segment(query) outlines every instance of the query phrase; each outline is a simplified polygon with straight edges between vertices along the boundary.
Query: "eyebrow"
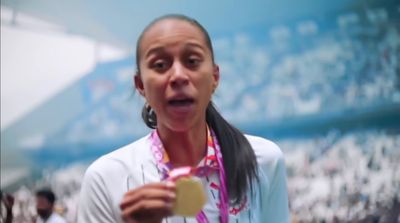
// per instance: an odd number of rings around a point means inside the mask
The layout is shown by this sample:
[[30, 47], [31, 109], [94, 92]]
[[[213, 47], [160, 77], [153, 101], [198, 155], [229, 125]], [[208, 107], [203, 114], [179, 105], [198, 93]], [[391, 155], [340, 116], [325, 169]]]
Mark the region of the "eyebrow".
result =
[[[158, 46], [160, 47], [155, 47], [146, 52], [144, 59], [145, 58], [146, 58], [150, 56], [152, 54], [158, 53], [159, 52], [163, 52], [165, 51], [165, 47], [163, 46]], [[204, 47], [202, 45], [195, 43], [189, 43], [191, 42], [184, 44], [184, 49], [191, 48], [197, 48], [203, 50], [201, 51], [205, 51]]]

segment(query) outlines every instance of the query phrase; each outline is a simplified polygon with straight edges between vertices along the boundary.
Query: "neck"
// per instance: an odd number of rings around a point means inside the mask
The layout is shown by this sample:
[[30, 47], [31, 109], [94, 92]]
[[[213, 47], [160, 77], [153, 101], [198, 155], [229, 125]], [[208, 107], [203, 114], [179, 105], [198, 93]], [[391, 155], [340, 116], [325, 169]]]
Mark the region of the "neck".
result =
[[187, 166], [197, 166], [201, 159], [206, 155], [207, 143], [206, 123], [204, 123], [195, 128], [193, 128], [188, 131], [179, 132], [173, 131], [167, 128], [159, 127], [157, 130], [164, 147], [168, 155], [171, 162], [174, 167]]

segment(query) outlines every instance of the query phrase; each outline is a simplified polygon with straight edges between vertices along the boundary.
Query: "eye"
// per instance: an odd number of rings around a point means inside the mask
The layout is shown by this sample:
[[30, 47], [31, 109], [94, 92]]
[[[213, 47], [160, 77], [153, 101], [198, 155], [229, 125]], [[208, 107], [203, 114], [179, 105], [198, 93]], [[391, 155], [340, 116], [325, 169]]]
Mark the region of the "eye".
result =
[[201, 62], [200, 58], [193, 56], [192, 56], [188, 58], [186, 63], [188, 63], [186, 64], [190, 67], [197, 67], [200, 63]]
[[160, 59], [155, 61], [150, 64], [151, 69], [153, 69], [160, 72], [162, 71], [166, 71], [164, 70], [167, 69], [168, 65], [168, 62], [165, 60]]

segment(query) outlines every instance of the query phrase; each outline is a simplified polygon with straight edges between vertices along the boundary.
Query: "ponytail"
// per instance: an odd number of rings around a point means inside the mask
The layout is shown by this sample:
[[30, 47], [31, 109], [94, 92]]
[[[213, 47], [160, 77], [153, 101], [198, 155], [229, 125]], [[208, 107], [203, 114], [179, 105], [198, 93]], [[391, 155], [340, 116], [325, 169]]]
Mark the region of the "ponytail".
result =
[[257, 163], [255, 154], [249, 142], [242, 132], [226, 121], [219, 113], [211, 101], [206, 110], [206, 122], [215, 133], [221, 148], [226, 176], [228, 193], [230, 200], [233, 204], [238, 204], [245, 198], [247, 190], [252, 189], [254, 180], [258, 180]]

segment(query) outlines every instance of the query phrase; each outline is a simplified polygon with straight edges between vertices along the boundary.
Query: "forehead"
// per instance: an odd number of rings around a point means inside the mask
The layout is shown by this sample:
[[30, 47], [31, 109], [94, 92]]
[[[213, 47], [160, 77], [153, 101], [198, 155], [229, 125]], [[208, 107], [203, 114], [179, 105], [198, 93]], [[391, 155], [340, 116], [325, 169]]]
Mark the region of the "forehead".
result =
[[157, 22], [150, 27], [144, 34], [141, 41], [139, 50], [140, 48], [141, 54], [156, 45], [164, 45], [181, 43], [184, 44], [188, 42], [192, 42], [207, 48], [206, 40], [205, 39], [205, 35], [200, 29], [200, 28], [193, 24], [188, 21], [173, 18], [169, 18]]

